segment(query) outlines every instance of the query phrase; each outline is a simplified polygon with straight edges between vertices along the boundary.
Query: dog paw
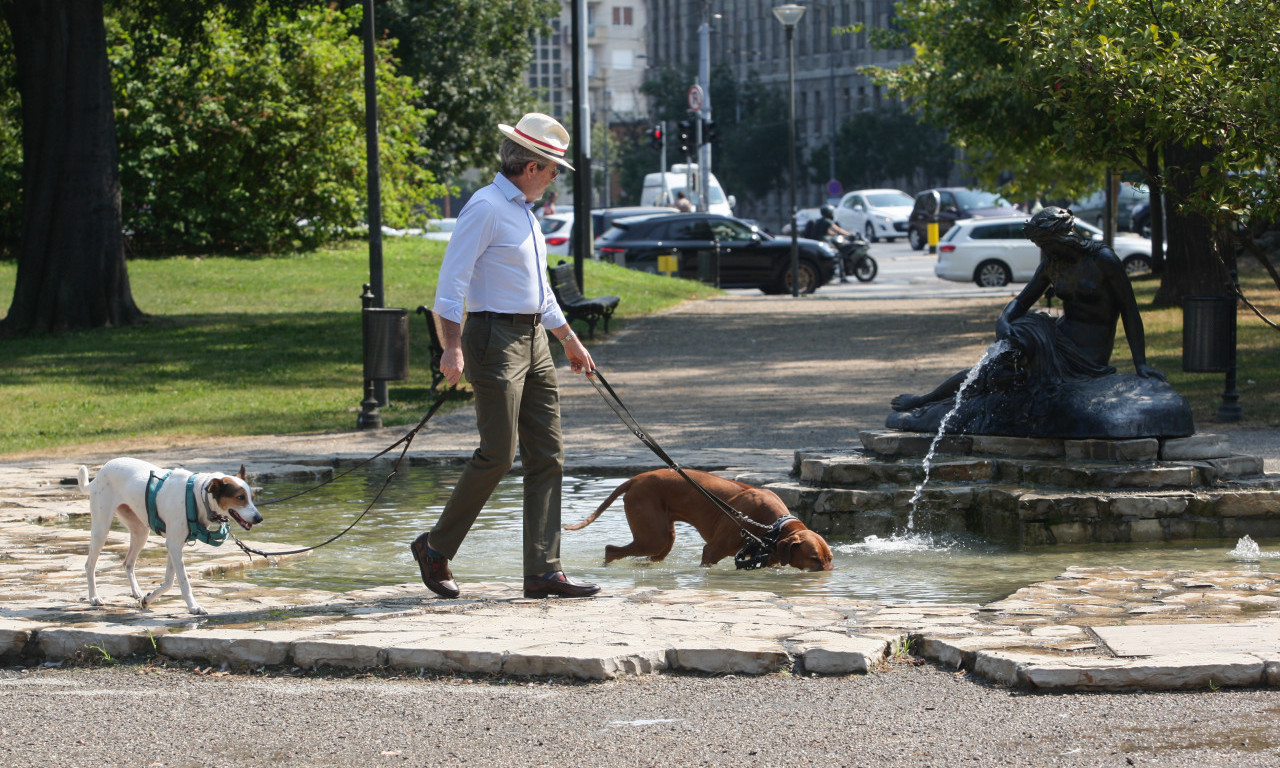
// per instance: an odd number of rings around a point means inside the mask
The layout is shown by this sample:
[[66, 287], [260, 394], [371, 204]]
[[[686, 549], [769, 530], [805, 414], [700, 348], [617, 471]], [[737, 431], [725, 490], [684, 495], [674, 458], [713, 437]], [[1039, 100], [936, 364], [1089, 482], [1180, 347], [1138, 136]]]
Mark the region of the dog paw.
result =
[[189, 608], [190, 613], [194, 615], [207, 615], [208, 611], [201, 606], [197, 605], [194, 605]]
[[99, 597], [93, 597], [88, 599], [89, 606], [99, 607], [103, 605], [104, 601]]

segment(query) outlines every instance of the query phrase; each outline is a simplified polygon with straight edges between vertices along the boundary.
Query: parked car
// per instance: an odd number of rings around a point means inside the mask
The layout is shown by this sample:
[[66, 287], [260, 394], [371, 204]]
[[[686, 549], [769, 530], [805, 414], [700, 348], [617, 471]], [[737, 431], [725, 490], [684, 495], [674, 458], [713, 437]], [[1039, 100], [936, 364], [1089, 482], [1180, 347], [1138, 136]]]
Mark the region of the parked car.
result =
[[456, 224], [456, 218], [445, 218], [441, 219], [432, 219], [428, 221], [426, 231], [422, 232], [422, 236], [428, 239], [448, 241]]
[[[545, 216], [542, 221], [542, 230], [547, 242], [548, 253], [565, 256], [572, 254], [572, 241], [574, 213], [570, 211]], [[610, 228], [616, 219], [640, 215], [664, 215], [679, 212], [674, 208], [651, 206], [629, 206], [591, 210], [593, 233], [593, 238], [598, 240], [600, 236]]]
[[545, 240], [548, 254], [567, 256], [569, 252], [574, 216], [573, 212], [546, 215], [542, 218], [541, 227]]
[[[1117, 202], [1116, 229], [1121, 230], [1132, 231], [1133, 214], [1137, 205], [1149, 202], [1149, 189], [1144, 186], [1137, 186], [1127, 182], [1120, 183]], [[1101, 229], [1104, 225], [1105, 205], [1105, 190], [1099, 190], [1091, 195], [1070, 205], [1071, 210], [1078, 220], [1089, 222]]]
[[[718, 279], [721, 287], [732, 288], [755, 287], [769, 294], [790, 293], [792, 283], [790, 255], [791, 238], [771, 236], [757, 226], [736, 218], [711, 213], [689, 213], [620, 219], [595, 243], [599, 258], [635, 269], [656, 273], [659, 267], [658, 256], [677, 256], [677, 276], [692, 279]], [[828, 282], [835, 272], [837, 250], [829, 244], [802, 238], [798, 240], [799, 249], [798, 286], [801, 292], [810, 293]]]
[[836, 207], [835, 220], [843, 228], [851, 232], [861, 233], [871, 243], [883, 238], [890, 242], [907, 235], [908, 219], [914, 204], [913, 199], [905, 192], [895, 189], [866, 189], [846, 193]]
[[[1040, 248], [1023, 235], [1022, 228], [1026, 221], [1022, 216], [959, 220], [940, 241], [934, 273], [941, 279], [959, 282], [974, 282], [981, 287], [1001, 287], [1013, 282], [1026, 282], [1032, 277], [1041, 260]], [[1151, 266], [1151, 241], [1133, 234], [1117, 234], [1112, 247], [1130, 275], [1149, 271]], [[1103, 232], [1092, 225], [1076, 220], [1076, 229], [1082, 236], [1101, 241]]]
[[659, 214], [674, 214], [679, 212], [675, 207], [651, 206], [626, 206], [598, 209], [592, 209], [591, 213], [592, 217], [593, 238], [597, 240], [610, 229], [614, 221], [623, 218], [640, 215]]
[[927, 225], [937, 217], [939, 239], [947, 232], [957, 220], [982, 217], [1009, 216], [1018, 209], [997, 194], [961, 187], [927, 189], [917, 194], [908, 222], [908, 239], [912, 250], [922, 250], [928, 242]]

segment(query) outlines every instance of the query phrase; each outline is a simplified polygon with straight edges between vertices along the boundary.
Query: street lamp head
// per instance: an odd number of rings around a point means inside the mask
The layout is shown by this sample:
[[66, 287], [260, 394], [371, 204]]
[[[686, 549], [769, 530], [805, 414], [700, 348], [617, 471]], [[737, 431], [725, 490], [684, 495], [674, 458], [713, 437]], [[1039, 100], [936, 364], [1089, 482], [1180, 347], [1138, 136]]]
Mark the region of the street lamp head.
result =
[[805, 12], [805, 7], [794, 3], [788, 3], [783, 5], [774, 7], [772, 11], [785, 28], [790, 29], [796, 26]]

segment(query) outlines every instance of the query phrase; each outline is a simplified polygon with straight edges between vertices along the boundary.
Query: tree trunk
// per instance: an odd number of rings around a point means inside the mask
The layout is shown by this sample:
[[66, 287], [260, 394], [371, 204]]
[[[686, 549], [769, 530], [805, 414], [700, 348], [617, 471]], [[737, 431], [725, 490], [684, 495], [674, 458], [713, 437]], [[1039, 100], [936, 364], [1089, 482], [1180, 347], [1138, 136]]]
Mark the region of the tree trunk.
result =
[[0, 334], [17, 335], [133, 323], [143, 316], [132, 299], [124, 257], [118, 161], [102, 0], [12, 0], [1, 4], [12, 34], [23, 120], [23, 218], [15, 290], [8, 314], [0, 324]]
[[1170, 210], [1165, 211], [1167, 218], [1168, 248], [1164, 272], [1154, 302], [1158, 306], [1179, 306], [1187, 296], [1224, 296], [1230, 294], [1228, 273], [1219, 254], [1230, 264], [1235, 253], [1229, 248], [1223, 249], [1222, 234], [1210, 220], [1199, 214], [1186, 212], [1181, 204], [1191, 196], [1200, 171], [1219, 151], [1214, 147], [1177, 145], [1170, 144], [1166, 148], [1165, 158], [1169, 179]]
[[1164, 193], [1162, 169], [1159, 148], [1154, 145], [1148, 148], [1145, 172], [1149, 193], [1149, 217], [1150, 237], [1152, 245], [1152, 272], [1157, 275], [1162, 275], [1165, 269], [1165, 224]]

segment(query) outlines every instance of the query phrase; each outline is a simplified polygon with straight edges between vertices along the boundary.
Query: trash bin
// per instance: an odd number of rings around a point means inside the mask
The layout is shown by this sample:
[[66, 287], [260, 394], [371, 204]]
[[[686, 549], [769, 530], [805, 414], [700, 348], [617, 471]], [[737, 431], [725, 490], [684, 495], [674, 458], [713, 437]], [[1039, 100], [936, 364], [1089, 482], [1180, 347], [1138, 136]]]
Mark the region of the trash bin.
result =
[[409, 378], [408, 367], [409, 344], [408, 331], [409, 310], [405, 308], [383, 308], [365, 307], [363, 311], [364, 378], [375, 381], [404, 380]]
[[1231, 335], [1236, 305], [1234, 297], [1224, 296], [1185, 297], [1183, 309], [1183, 368], [1184, 372], [1213, 373], [1227, 372], [1230, 366], [1232, 353], [1232, 342]]

